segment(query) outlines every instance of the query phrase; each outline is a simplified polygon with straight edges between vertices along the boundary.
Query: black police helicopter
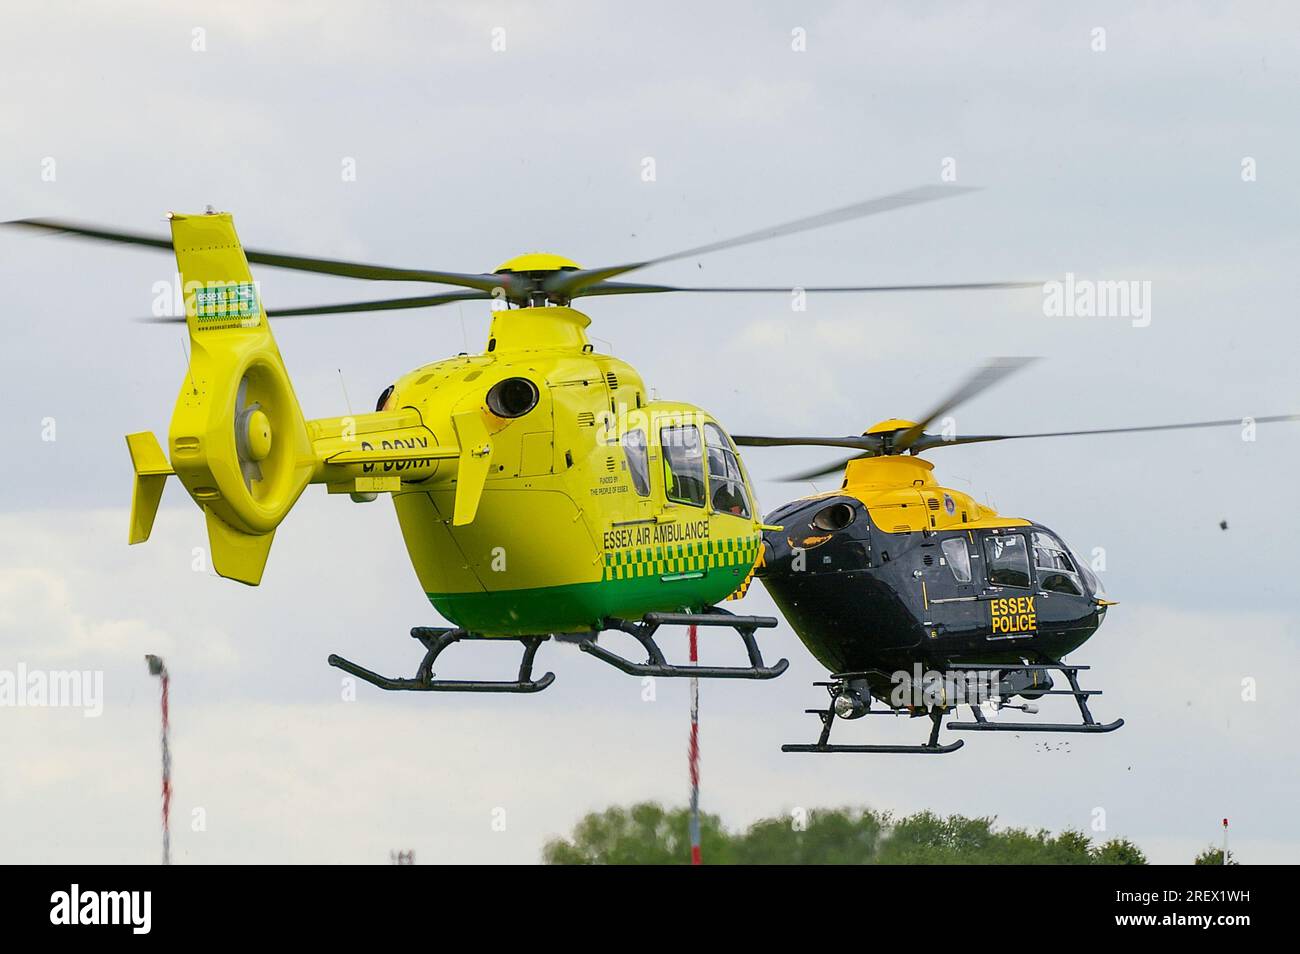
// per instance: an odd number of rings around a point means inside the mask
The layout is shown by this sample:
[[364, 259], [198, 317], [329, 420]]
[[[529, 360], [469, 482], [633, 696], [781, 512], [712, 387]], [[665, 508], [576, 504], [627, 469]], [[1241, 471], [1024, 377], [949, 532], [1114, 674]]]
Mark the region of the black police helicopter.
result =
[[[1124, 721], [1098, 722], [1087, 701], [1101, 691], [1081, 689], [1077, 674], [1088, 667], [1063, 661], [1098, 629], [1111, 605], [1094, 570], [1048, 528], [1033, 521], [1003, 516], [964, 493], [938, 485], [931, 463], [915, 455], [938, 447], [1004, 440], [1201, 428], [1300, 420], [1296, 415], [1017, 435], [930, 435], [925, 428], [1031, 360], [997, 359], [978, 371], [917, 422], [895, 419], [880, 422], [861, 435], [840, 438], [732, 436], [737, 445], [762, 447], [808, 445], [850, 448], [855, 456], [787, 479], [810, 480], [845, 468], [840, 489], [790, 501], [767, 516], [761, 559], [756, 572], [801, 640], [830, 673], [828, 708], [805, 710], [819, 716], [823, 727], [817, 743], [783, 745], [785, 752], [950, 753], [964, 742], [939, 743], [942, 720], [963, 704], [970, 706], [973, 722], [948, 721], [950, 730], [1103, 733], [1120, 728]], [[831, 744], [829, 738], [835, 719], [853, 720], [869, 714], [928, 716], [932, 722], [928, 741], [920, 745]], [[1012, 721], [999, 717], [1006, 708], [1036, 714], [1038, 698], [1049, 695], [1072, 695], [1082, 720], [1076, 723]], [[1056, 688], [1051, 672], [1060, 672], [1069, 688]]]

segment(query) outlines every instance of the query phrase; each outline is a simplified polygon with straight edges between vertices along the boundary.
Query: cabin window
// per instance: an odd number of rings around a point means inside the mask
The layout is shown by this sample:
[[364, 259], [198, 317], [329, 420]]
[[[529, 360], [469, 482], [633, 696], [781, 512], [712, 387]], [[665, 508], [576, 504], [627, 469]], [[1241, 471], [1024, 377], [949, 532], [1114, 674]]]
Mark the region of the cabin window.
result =
[[942, 541], [941, 547], [949, 567], [957, 583], [970, 583], [972, 578], [970, 554], [965, 540], [961, 538], [952, 538]]
[[710, 499], [713, 509], [718, 512], [749, 518], [751, 513], [744, 479], [737, 456], [726, 436], [718, 426], [712, 423], [705, 423], [705, 433], [708, 458]]
[[1030, 587], [1029, 557], [1026, 548], [1026, 539], [1021, 533], [999, 535], [989, 535], [985, 539], [986, 567], [990, 584], [997, 586]]
[[650, 477], [647, 445], [645, 433], [641, 428], [623, 434], [621, 441], [627, 461], [630, 478], [637, 494], [643, 497], [650, 495]]
[[698, 428], [694, 425], [661, 427], [660, 440], [663, 451], [665, 488], [667, 500], [703, 507], [705, 502], [705, 486], [703, 452]]
[[1078, 573], [1072, 558], [1061, 543], [1046, 533], [1034, 532], [1033, 537], [1034, 560], [1038, 575], [1040, 588], [1045, 591], [1062, 593], [1081, 596], [1083, 592]]

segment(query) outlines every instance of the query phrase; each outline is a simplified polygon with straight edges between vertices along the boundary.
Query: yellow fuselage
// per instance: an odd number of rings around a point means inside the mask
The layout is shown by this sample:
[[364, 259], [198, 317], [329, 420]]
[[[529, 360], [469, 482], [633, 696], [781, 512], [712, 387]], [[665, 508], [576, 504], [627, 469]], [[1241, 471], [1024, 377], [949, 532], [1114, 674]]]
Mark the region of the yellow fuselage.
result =
[[[307, 422], [320, 464], [315, 479], [339, 493], [391, 492], [412, 563], [424, 590], [440, 613], [461, 627], [488, 636], [588, 631], [608, 617], [635, 619], [650, 611], [698, 610], [725, 599], [742, 584], [757, 558], [762, 524], [741, 470], [742, 506], [714, 472], [727, 460], [722, 448], [705, 447], [723, 433], [710, 416], [692, 405], [649, 400], [638, 372], [615, 357], [595, 353], [585, 335], [588, 317], [565, 306], [501, 310], [495, 313], [486, 352], [438, 361], [401, 376], [381, 412]], [[437, 447], [457, 447], [455, 417], [476, 414], [490, 436], [490, 462], [476, 514], [465, 524], [453, 520], [460, 470], [453, 452], [438, 460]], [[663, 446], [682, 435], [680, 428], [696, 428], [703, 494], [683, 492]], [[526, 378], [538, 388], [537, 406], [518, 418], [494, 416], [485, 397], [493, 385], [510, 378]], [[368, 463], [346, 462], [359, 453]], [[726, 451], [739, 460], [725, 435]], [[391, 455], [376, 463], [375, 452]]]

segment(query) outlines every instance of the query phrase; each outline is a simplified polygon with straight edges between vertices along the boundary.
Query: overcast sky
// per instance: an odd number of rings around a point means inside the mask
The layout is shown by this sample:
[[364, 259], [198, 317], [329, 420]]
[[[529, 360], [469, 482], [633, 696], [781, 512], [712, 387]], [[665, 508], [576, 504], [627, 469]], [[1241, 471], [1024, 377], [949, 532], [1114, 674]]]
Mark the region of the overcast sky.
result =
[[[593, 266], [661, 254], [909, 186], [938, 182], [945, 165], [982, 192], [645, 272], [647, 281], [789, 285], [1107, 278], [1151, 282], [1151, 321], [1045, 317], [1041, 291], [813, 297], [794, 313], [788, 295], [590, 299], [596, 345], [634, 363], [659, 396], [703, 405], [735, 432], [859, 432], [881, 418], [914, 416], [989, 356], [1030, 354], [1044, 359], [957, 413], [960, 430], [1014, 433], [1300, 412], [1295, 373], [1300, 144], [1300, 13], [1290, 4], [958, 4], [433, 4], [53, 3], [6, 11], [0, 47], [0, 219], [58, 215], [165, 234], [165, 211], [232, 210], [245, 245], [405, 266], [480, 272], [522, 251], [549, 250]], [[419, 662], [408, 628], [438, 623], [409, 566], [389, 501], [360, 506], [312, 487], [281, 527], [260, 589], [192, 570], [193, 548], [206, 545], [201, 514], [173, 481], [147, 546], [126, 547], [131, 471], [122, 434], [148, 428], [163, 436], [185, 365], [183, 332], [135, 323], [175, 267], [169, 255], [0, 232], [3, 481], [0, 485], [0, 668], [104, 670], [104, 712], [0, 708], [0, 860], [153, 862], [157, 856], [157, 687], [140, 657], [161, 652], [173, 672], [174, 850], [178, 861], [387, 861], [390, 849], [415, 849], [418, 861], [529, 861], [588, 810], [643, 799], [686, 802], [687, 686], [663, 679], [646, 702], [639, 682], [565, 646], [544, 645], [538, 663], [558, 679], [534, 698], [359, 693], [345, 703], [330, 651], [397, 675]], [[997, 816], [1004, 823], [1135, 839], [1154, 860], [1187, 863], [1229, 817], [1242, 862], [1300, 861], [1292, 689], [1300, 658], [1294, 578], [1300, 429], [1278, 424], [1244, 443], [1238, 429], [937, 449], [940, 481], [1056, 529], [1079, 551], [1105, 550], [1107, 591], [1121, 603], [1080, 653], [1100, 716], [1128, 720], [1117, 734], [1068, 740], [980, 736], [945, 758], [782, 756], [781, 742], [812, 741], [823, 673], [784, 624], [765, 642], [792, 667], [774, 683], [705, 683], [702, 688], [703, 806], [735, 826], [797, 807], [851, 805]], [[488, 310], [480, 303], [421, 312], [284, 320], [274, 330], [308, 417], [361, 408], [403, 371], [484, 343]], [[260, 270], [268, 307], [419, 293], [426, 289]], [[775, 479], [828, 456], [810, 448], [746, 454], [765, 512], [810, 489]], [[515, 648], [457, 646], [447, 668], [488, 678], [514, 669]], [[873, 719], [837, 731], [887, 742], [920, 741], [918, 726]], [[737, 647], [705, 635], [705, 659], [734, 661]], [[757, 586], [743, 608], [774, 611]]]

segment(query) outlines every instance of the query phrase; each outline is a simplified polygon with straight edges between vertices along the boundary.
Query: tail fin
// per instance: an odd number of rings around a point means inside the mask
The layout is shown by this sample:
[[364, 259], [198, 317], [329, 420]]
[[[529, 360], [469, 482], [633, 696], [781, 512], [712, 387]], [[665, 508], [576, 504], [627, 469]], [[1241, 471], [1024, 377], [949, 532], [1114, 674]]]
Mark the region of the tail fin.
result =
[[191, 361], [175, 406], [169, 432], [170, 470], [162, 470], [152, 435], [138, 434], [127, 437], [137, 475], [130, 542], [146, 540], [167, 473], [174, 472], [206, 515], [213, 566], [219, 575], [253, 585], [259, 584], [275, 530], [310, 481], [317, 463], [304, 419], [263, 310], [259, 294], [229, 214], [170, 215], [177, 264], [182, 275]]

